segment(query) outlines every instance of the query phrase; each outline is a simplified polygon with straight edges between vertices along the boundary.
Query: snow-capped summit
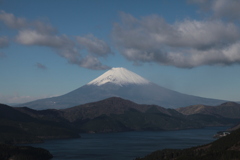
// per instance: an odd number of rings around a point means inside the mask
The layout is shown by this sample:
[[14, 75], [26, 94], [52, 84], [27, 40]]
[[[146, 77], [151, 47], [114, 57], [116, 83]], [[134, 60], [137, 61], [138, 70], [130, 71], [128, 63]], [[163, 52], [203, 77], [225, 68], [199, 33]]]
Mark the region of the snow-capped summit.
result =
[[111, 69], [100, 76], [87, 84], [88, 85], [95, 85], [100, 86], [107, 83], [112, 83], [120, 86], [130, 84], [149, 84], [150, 82], [142, 77], [124, 68], [113, 68]]

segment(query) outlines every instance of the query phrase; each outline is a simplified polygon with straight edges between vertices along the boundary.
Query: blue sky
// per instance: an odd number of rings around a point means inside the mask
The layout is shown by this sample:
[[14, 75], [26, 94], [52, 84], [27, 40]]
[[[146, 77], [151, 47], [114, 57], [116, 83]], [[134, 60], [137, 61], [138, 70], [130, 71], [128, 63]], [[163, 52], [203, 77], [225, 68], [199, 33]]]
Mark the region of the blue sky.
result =
[[204, 97], [228, 100], [239, 101], [240, 83], [240, 28], [239, 24], [240, 6], [240, 1], [234, 0], [181, 0], [177, 1], [169, 0], [133, 0], [129, 1], [121, 0], [56, 0], [20, 0], [0, 0], [0, 103], [21, 103], [37, 99], [60, 95], [64, 94], [82, 86], [103, 73], [112, 67], [124, 67], [142, 76], [147, 79], [164, 87], [184, 93]]

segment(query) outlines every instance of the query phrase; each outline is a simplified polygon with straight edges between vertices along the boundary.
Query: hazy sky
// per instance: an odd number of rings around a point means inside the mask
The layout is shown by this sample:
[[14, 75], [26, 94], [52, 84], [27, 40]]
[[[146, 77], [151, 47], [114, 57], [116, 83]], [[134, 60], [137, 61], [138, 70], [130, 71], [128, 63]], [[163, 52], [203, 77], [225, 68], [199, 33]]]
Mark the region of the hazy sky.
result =
[[234, 0], [20, 0], [0, 0], [0, 103], [20, 103], [40, 98], [61, 95], [78, 88], [100, 75], [112, 67], [124, 67], [161, 86], [184, 93], [198, 96], [228, 100], [240, 101], [240, 0]]

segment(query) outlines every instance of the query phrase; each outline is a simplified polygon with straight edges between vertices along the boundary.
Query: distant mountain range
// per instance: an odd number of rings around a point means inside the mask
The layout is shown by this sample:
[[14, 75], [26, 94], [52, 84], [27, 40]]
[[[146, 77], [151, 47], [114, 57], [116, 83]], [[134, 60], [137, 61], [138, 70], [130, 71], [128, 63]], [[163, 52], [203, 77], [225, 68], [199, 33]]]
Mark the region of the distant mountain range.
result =
[[[229, 107], [234, 106], [231, 110], [232, 113], [237, 113], [240, 109], [240, 105], [235, 103], [229, 102], [216, 107], [216, 108], [220, 107], [222, 109], [217, 112], [206, 113], [196, 112], [187, 115], [179, 108], [179, 112], [174, 109], [168, 109], [155, 105], [147, 105], [137, 104], [131, 101], [116, 97], [110, 98], [65, 109], [55, 110], [57, 109], [36, 110], [25, 107], [12, 107], [1, 104], [0, 107], [0, 142], [13, 143], [39, 142], [44, 139], [69, 138], [79, 137], [79, 133], [85, 132], [89, 133], [102, 132], [138, 131], [151, 130], [175, 130], [193, 128], [198, 128], [208, 126], [232, 126], [240, 122], [240, 117], [236, 116], [227, 115], [226, 111]], [[185, 107], [185, 111], [189, 107]]]
[[185, 115], [201, 114], [210, 115], [218, 115], [227, 118], [240, 118], [240, 104], [233, 102], [226, 102], [220, 105], [215, 106], [199, 105], [194, 105], [186, 107], [175, 109], [179, 112]]
[[67, 121], [71, 125], [75, 127], [79, 132], [114, 132], [125, 131], [148, 130], [174, 130], [192, 128], [197, 128], [202, 127], [202, 125], [194, 122], [189, 121], [181, 114], [173, 109], [167, 109], [154, 105], [140, 105], [133, 102], [116, 97], [112, 97], [107, 99], [96, 102], [86, 104], [77, 106], [71, 108], [58, 110], [42, 110], [38, 111], [24, 107], [22, 108], [20, 107], [14, 108], [23, 113], [30, 115], [31, 117], [54, 121], [55, 122]]
[[[221, 116], [225, 113], [223, 112], [228, 109], [228, 105], [221, 104], [226, 107], [222, 107], [223, 111], [221, 114], [215, 114], [215, 113], [206, 115], [204, 114], [196, 114], [186, 115], [182, 114], [174, 109], [165, 108], [155, 105], [143, 105], [134, 103], [134, 102], [117, 97], [114, 97], [95, 102], [77, 106], [71, 108], [65, 109], [61, 109], [61, 116], [65, 119], [78, 126], [81, 132], [114, 132], [123, 131], [146, 130], [175, 130], [191, 128], [198, 128], [208, 126], [223, 126], [227, 125], [230, 126], [236, 124], [240, 122], [240, 117], [230, 117]], [[240, 105], [237, 106], [239, 107], [235, 107], [235, 113], [240, 109]], [[228, 102], [229, 104], [232, 102]]]
[[143, 104], [157, 105], [168, 108], [177, 108], [186, 106], [199, 104], [210, 105], [217, 105], [222, 103], [226, 101], [221, 100], [205, 98], [189, 95], [177, 92], [160, 86], [147, 80], [140, 76], [124, 68], [113, 68], [106, 72], [97, 78], [93, 80], [87, 84], [77, 89], [66, 94], [61, 96], [43, 99], [38, 100], [19, 105], [17, 106], [26, 106], [30, 108], [37, 109], [61, 109], [68, 108], [82, 104], [93, 102], [101, 100], [112, 97], [119, 97], [130, 100], [136, 103]]

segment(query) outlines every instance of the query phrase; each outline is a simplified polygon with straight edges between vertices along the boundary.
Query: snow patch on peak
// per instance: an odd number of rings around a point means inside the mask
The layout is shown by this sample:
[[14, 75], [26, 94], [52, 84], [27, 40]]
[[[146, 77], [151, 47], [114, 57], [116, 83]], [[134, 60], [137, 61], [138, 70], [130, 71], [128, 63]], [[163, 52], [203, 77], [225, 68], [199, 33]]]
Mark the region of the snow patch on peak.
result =
[[113, 68], [111, 69], [100, 76], [87, 84], [88, 85], [95, 85], [100, 86], [107, 83], [113, 83], [120, 86], [130, 84], [149, 84], [150, 82], [142, 77], [133, 72], [130, 71], [124, 68]]

